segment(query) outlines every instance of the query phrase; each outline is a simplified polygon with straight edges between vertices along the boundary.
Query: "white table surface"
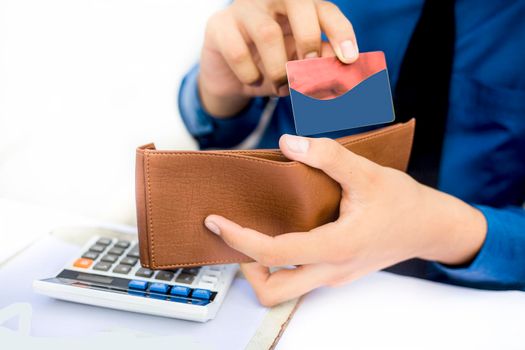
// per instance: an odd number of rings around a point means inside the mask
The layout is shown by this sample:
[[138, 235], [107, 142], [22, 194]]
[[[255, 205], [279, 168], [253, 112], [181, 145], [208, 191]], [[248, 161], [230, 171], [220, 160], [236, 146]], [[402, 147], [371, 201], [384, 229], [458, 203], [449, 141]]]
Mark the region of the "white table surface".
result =
[[392, 274], [385, 272], [377, 272], [344, 287], [319, 289], [306, 296], [279, 343], [277, 349], [457, 349], [525, 349], [525, 293], [518, 291], [484, 291], [452, 286]]

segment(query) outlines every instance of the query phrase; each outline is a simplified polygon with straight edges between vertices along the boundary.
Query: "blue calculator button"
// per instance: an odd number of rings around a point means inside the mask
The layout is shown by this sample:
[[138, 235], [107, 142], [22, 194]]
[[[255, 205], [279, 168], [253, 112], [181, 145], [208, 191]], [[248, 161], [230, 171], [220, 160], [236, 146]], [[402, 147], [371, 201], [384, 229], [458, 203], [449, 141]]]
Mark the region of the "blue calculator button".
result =
[[193, 297], [195, 298], [209, 300], [211, 296], [211, 291], [204, 289], [194, 289], [192, 296]]
[[130, 290], [132, 289], [128, 290], [128, 294], [131, 295], [143, 297], [147, 296], [146, 295], [146, 293], [141, 291], [135, 290]]
[[182, 286], [173, 286], [171, 289], [171, 295], [184, 296], [188, 296], [191, 290], [190, 288]]
[[193, 305], [202, 306], [208, 305], [210, 302], [210, 300], [194, 299], [190, 299], [182, 297], [173, 297], [175, 296], [169, 298], [173, 302], [178, 302], [180, 303]]
[[169, 285], [162, 283], [152, 283], [150, 286], [149, 291], [151, 292], [160, 293], [164, 294], [168, 292]]
[[138, 290], [146, 290], [149, 282], [137, 280], [131, 280], [128, 285], [128, 288]]
[[155, 299], [162, 300], [166, 301], [168, 299], [166, 295], [167, 294], [151, 293], [149, 294], [149, 298]]
[[181, 297], [172, 297], [169, 299], [173, 302], [177, 302], [187, 304], [191, 303], [191, 300], [187, 298]]

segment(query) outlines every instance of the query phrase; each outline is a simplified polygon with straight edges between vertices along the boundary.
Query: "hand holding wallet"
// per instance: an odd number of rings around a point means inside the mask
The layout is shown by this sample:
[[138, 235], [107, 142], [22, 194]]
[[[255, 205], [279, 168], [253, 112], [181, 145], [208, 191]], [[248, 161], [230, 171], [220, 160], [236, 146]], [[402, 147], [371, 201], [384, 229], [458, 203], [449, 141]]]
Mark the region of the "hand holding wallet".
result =
[[[137, 148], [136, 163], [136, 193], [140, 256], [142, 266], [154, 269], [167, 269], [190, 266], [247, 262], [251, 259], [227, 246], [221, 239], [207, 230], [202, 222], [209, 213], [221, 215], [242, 225], [273, 236], [289, 232], [307, 231], [337, 219], [341, 192], [339, 184], [322, 172], [298, 162], [289, 160], [278, 150], [176, 151], [156, 150], [153, 143]], [[407, 166], [411, 150], [415, 120], [405, 123], [397, 124], [372, 131], [337, 139], [344, 147], [381, 165], [405, 171]]]

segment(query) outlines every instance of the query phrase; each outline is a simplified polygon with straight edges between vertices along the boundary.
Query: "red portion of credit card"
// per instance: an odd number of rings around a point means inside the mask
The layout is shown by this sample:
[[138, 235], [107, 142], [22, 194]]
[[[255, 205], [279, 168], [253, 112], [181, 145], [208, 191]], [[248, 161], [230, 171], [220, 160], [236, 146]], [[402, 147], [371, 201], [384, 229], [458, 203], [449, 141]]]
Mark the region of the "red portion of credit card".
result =
[[287, 71], [289, 84], [290, 88], [302, 93], [310, 97], [324, 100], [333, 98], [342, 95], [356, 86], [360, 83], [379, 71], [386, 69], [386, 64], [385, 57], [383, 52], [371, 52], [361, 53], [357, 61], [351, 64], [344, 64], [335, 57], [331, 57], [291, 61], [287, 63]]

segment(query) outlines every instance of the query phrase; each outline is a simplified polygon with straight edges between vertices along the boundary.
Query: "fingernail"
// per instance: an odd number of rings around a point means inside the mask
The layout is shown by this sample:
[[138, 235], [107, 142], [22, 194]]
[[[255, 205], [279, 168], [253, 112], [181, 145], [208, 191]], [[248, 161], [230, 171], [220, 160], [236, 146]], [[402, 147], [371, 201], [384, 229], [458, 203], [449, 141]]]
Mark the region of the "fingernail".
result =
[[315, 58], [319, 57], [318, 56], [318, 53], [315, 51], [305, 54], [304, 58], [306, 59]]
[[355, 44], [352, 41], [349, 40], [345, 41], [340, 44], [341, 52], [344, 58], [348, 60], [354, 60], [358, 54]]
[[291, 135], [286, 135], [285, 140], [286, 145], [289, 150], [295, 153], [305, 153], [308, 151], [309, 145], [309, 141], [305, 138], [297, 136]]
[[220, 235], [220, 230], [219, 226], [212, 221], [207, 219], [204, 222], [205, 225], [207, 229], [208, 229], [212, 232], [217, 235]]
[[283, 84], [277, 89], [278, 95], [278, 96], [282, 97], [288, 95], [289, 93], [289, 89], [288, 84]]

